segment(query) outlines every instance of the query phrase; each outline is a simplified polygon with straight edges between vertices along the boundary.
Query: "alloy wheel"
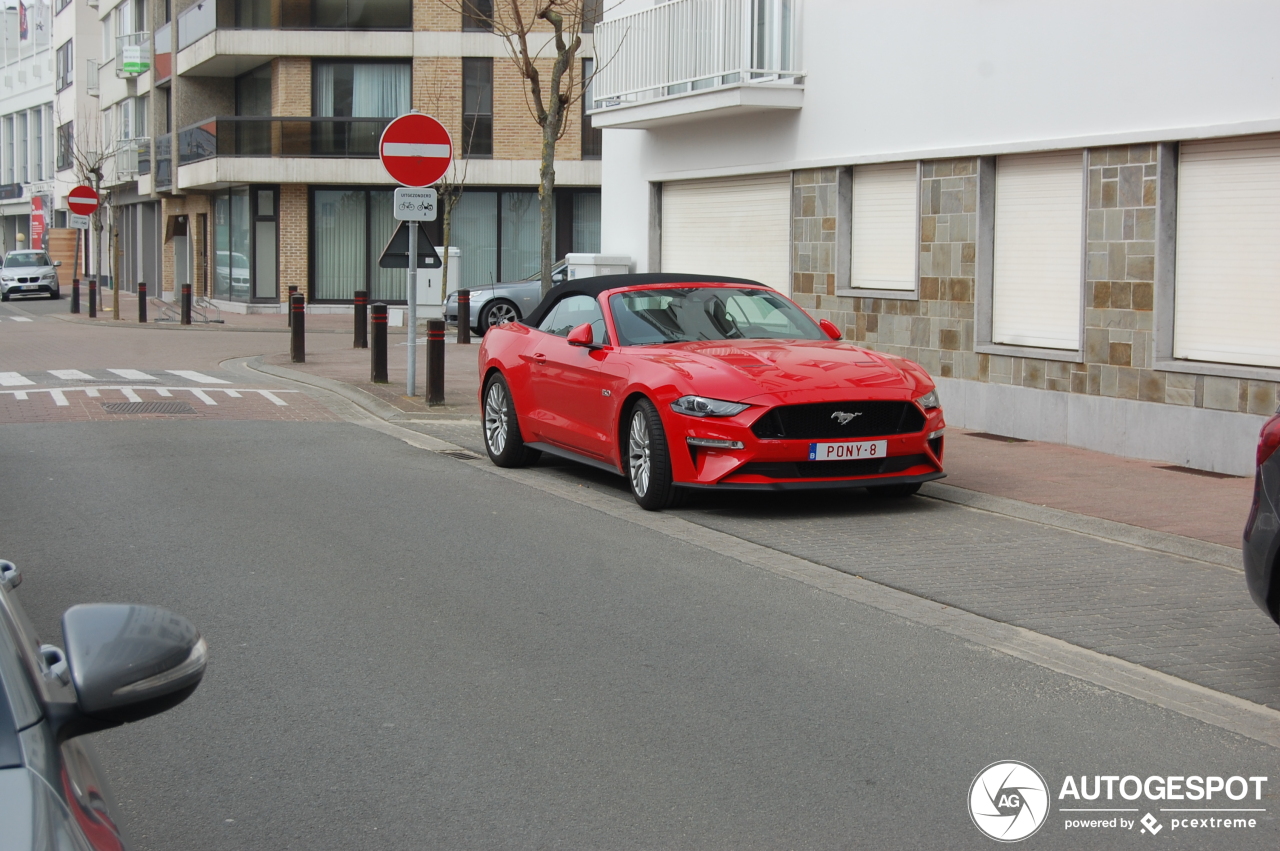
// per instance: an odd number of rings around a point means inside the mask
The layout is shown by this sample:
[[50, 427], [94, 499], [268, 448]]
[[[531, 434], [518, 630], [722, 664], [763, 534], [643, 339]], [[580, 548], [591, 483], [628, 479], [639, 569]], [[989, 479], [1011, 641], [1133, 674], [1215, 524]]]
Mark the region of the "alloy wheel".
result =
[[639, 496], [643, 497], [649, 489], [652, 462], [648, 421], [643, 410], [635, 410], [631, 420], [629, 438], [629, 474], [633, 491]]
[[488, 327], [494, 327], [511, 322], [516, 321], [517, 317], [515, 308], [511, 305], [503, 303], [493, 305], [489, 310], [488, 317]]
[[501, 383], [496, 381], [490, 385], [486, 396], [484, 418], [486, 439], [491, 452], [496, 455], [501, 455], [507, 445], [508, 431], [508, 398]]

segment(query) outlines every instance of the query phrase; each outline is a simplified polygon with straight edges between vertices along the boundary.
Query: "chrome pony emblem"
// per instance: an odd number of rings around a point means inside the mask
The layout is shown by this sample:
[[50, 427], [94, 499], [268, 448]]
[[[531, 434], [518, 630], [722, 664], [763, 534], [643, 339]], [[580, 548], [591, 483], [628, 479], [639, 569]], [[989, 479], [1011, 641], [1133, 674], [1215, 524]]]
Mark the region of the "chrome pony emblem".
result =
[[837, 420], [839, 425], [846, 425], [856, 417], [861, 415], [861, 412], [849, 413], [841, 411], [836, 411], [831, 416], [832, 419]]

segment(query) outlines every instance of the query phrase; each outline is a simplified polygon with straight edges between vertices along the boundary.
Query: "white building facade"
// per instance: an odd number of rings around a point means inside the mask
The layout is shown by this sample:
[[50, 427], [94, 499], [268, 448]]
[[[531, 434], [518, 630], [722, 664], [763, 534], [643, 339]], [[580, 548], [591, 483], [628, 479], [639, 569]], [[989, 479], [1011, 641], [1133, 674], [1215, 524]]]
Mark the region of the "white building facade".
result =
[[2, 27], [3, 67], [0, 71], [0, 244], [5, 252], [20, 247], [43, 246], [51, 199], [53, 170], [52, 121], [52, 99], [56, 69], [51, 43], [52, 9], [48, 2], [15, 0], [5, 4]]
[[817, 0], [623, 0], [597, 29], [596, 52], [604, 69], [594, 82], [592, 120], [603, 132], [602, 251], [635, 257], [636, 269], [742, 275], [776, 286], [861, 345], [917, 360], [938, 380], [949, 424], [1242, 475], [1251, 474], [1258, 428], [1277, 405], [1280, 361], [1280, 57], [1270, 42], [1280, 25], [1280, 7], [1262, 2], [1003, 4], [974, 1], [905, 4]]

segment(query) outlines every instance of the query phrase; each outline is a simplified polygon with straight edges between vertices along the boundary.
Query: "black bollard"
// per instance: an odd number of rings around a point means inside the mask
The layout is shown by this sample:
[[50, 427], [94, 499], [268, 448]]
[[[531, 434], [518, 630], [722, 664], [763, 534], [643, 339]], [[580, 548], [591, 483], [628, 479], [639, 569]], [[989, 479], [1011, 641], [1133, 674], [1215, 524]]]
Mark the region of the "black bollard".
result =
[[305, 299], [303, 295], [295, 293], [290, 296], [291, 361], [295, 363], [305, 363]]
[[459, 289], [457, 293], [458, 308], [457, 327], [457, 344], [470, 344], [470, 294], [468, 289]]
[[138, 322], [141, 324], [147, 324], [147, 285], [143, 282], [139, 282], [137, 294], [138, 304]]
[[192, 325], [192, 293], [190, 284], [183, 284], [181, 288], [181, 317], [180, 324], [185, 325]]
[[293, 296], [298, 293], [298, 286], [288, 286], [288, 299], [286, 303], [286, 308], [287, 320], [290, 328], [292, 324], [292, 310], [291, 308]]
[[371, 306], [372, 343], [370, 348], [371, 356], [371, 382], [376, 383], [389, 383], [387, 368], [387, 307], [385, 303], [378, 302]]
[[71, 290], [70, 313], [77, 314], [81, 313], [80, 306], [80, 280], [77, 278], [73, 278]]
[[354, 335], [353, 348], [368, 348], [368, 293], [364, 290], [356, 290], [354, 294]]
[[445, 349], [445, 322], [441, 319], [433, 319], [427, 321], [427, 402], [429, 406], [443, 405], [445, 401], [444, 383]]
[[96, 278], [89, 279], [88, 296], [88, 314], [90, 318], [96, 318], [97, 312], [97, 282]]

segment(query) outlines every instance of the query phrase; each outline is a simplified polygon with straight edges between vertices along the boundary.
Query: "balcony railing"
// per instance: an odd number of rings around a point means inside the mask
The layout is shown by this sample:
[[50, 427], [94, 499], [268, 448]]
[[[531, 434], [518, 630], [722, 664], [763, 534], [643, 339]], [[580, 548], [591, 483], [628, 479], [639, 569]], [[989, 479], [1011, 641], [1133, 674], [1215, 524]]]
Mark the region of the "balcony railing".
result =
[[171, 154], [172, 134], [166, 134], [155, 138], [154, 184], [156, 189], [168, 189], [172, 187], [172, 159]]
[[99, 85], [99, 61], [95, 59], [86, 59], [86, 81], [85, 86], [87, 95], [93, 97], [98, 97], [100, 92]]
[[155, 65], [154, 79], [158, 82], [170, 78], [172, 71], [172, 38], [173, 34], [172, 23], [166, 23], [155, 30], [154, 43]]
[[733, 85], [791, 82], [802, 76], [798, 40], [800, 0], [673, 0], [639, 12], [599, 23], [595, 28], [595, 53], [600, 69], [592, 82], [592, 108], [599, 109]]
[[177, 49], [182, 50], [217, 29], [236, 29], [398, 31], [412, 31], [413, 0], [379, 0], [375, 2], [344, 2], [340, 0], [203, 0], [178, 16], [179, 41]]
[[150, 172], [150, 151], [151, 139], [146, 137], [119, 140], [116, 150], [115, 159], [115, 175], [118, 180], [129, 180], [134, 179], [140, 174], [146, 174]]
[[378, 141], [390, 118], [303, 117], [214, 117], [182, 129], [178, 132], [179, 166], [214, 157], [301, 157], [324, 158], [373, 158], [378, 156]]
[[184, 49], [215, 30], [217, 26], [218, 17], [216, 4], [210, 0], [196, 3], [178, 15], [178, 50]]
[[137, 32], [130, 34], [118, 36], [116, 40], [116, 63], [115, 68], [117, 77], [131, 77], [140, 75], [151, 69], [151, 32]]

